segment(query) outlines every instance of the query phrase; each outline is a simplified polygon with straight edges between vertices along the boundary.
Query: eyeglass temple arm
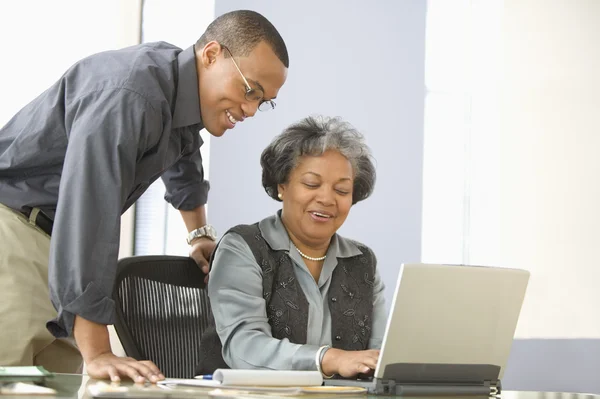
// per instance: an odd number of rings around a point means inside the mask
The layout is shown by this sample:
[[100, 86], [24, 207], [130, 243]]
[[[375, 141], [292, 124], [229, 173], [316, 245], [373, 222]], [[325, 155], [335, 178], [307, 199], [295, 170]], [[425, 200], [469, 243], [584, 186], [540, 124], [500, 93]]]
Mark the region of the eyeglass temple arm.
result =
[[231, 58], [234, 65], [242, 77], [244, 82], [249, 90], [253, 90], [252, 89], [245, 77], [238, 66], [234, 59], [232, 54], [228, 48], [222, 45], [221, 45], [229, 54]]

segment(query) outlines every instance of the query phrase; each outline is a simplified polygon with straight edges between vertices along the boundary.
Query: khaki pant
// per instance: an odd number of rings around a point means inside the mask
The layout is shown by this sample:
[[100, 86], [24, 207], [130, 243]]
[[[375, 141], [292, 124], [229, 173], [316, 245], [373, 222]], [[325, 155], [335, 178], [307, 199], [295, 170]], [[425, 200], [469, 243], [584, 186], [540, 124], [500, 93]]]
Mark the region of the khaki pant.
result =
[[46, 322], [58, 315], [49, 299], [48, 278], [48, 265], [50, 237], [21, 214], [0, 204], [0, 366], [13, 366], [40, 365], [53, 372], [80, 373], [82, 366], [82, 357], [72, 338], [66, 339], [55, 339], [46, 328]]

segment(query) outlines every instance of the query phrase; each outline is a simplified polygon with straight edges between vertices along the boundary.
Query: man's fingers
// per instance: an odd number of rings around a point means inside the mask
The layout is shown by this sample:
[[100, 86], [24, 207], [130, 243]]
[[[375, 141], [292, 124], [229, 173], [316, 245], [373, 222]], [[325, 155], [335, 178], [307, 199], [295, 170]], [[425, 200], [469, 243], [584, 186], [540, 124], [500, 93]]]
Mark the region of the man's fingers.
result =
[[216, 246], [216, 242], [215, 242], [211, 240], [206, 240], [203, 243], [201, 248], [206, 259], [209, 259]]
[[194, 255], [193, 258], [196, 263], [200, 268], [204, 274], [208, 274], [209, 270], [208, 261], [201, 255]]
[[156, 365], [151, 361], [138, 361], [130, 357], [120, 358], [115, 356], [111, 353], [106, 355], [100, 356], [88, 364], [88, 372], [91, 377], [96, 378], [110, 378], [111, 381], [116, 382], [120, 381], [122, 377], [128, 377], [137, 383], [142, 383], [146, 381], [155, 382], [165, 378]]
[[158, 368], [154, 362], [147, 360], [146, 360], [139, 362], [141, 363], [148, 367], [150, 369], [151, 369], [154, 374], [157, 375], [161, 373], [160, 369]]
[[191, 256], [199, 267], [203, 268], [204, 267], [208, 267], [208, 262], [202, 254], [201, 252], [195, 252], [191, 254]]
[[115, 366], [118, 370], [121, 375], [124, 375], [129, 377], [129, 378], [135, 382], [139, 383], [145, 381], [145, 377], [144, 377], [139, 373], [137, 369], [126, 363], [120, 363]]
[[116, 368], [112, 365], [108, 365], [107, 368], [107, 373], [109, 377], [112, 382], [118, 382], [121, 380], [119, 374], [119, 373]]
[[[136, 362], [131, 365], [131, 366], [136, 369], [141, 376], [144, 377], [144, 382], [147, 378], [148, 381], [155, 382], [156, 382], [156, 373], [144, 362]], [[154, 381], [153, 380], [152, 376], [153, 378], [154, 376]]]
[[141, 361], [140, 363], [144, 365], [149, 369], [149, 373], [147, 376], [148, 380], [154, 383], [161, 379], [165, 379], [164, 378], [164, 376], [161, 378], [161, 373], [157, 366], [151, 361]]
[[204, 283], [206, 284], [208, 283], [209, 275], [209, 267], [207, 262], [205, 263], [197, 262], [197, 263], [200, 267], [202, 272], [205, 274]]
[[209, 265], [209, 260], [212, 253], [216, 245], [214, 241], [207, 239], [203, 239], [201, 238], [194, 242], [191, 250], [190, 251], [190, 257], [192, 257], [197, 264], [205, 275], [204, 282], [206, 285], [209, 279], [208, 276], [210, 270]]
[[200, 238], [192, 244], [192, 248], [190, 252], [190, 255], [195, 261], [204, 273], [207, 274], [209, 273], [209, 260], [213, 251], [215, 250], [216, 243], [210, 239]]

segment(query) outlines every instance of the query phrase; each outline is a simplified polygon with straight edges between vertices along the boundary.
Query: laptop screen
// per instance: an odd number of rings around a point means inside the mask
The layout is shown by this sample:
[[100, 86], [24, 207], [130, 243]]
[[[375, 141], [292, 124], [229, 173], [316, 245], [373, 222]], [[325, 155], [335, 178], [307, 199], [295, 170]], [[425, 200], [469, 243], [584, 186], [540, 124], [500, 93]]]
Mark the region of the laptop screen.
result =
[[500, 367], [498, 379], [502, 378], [509, 354], [529, 278], [529, 271], [508, 268], [430, 264], [404, 264], [401, 268], [397, 283], [375, 374], [376, 378], [390, 378], [384, 375], [387, 366], [397, 364], [430, 364], [491, 365]]

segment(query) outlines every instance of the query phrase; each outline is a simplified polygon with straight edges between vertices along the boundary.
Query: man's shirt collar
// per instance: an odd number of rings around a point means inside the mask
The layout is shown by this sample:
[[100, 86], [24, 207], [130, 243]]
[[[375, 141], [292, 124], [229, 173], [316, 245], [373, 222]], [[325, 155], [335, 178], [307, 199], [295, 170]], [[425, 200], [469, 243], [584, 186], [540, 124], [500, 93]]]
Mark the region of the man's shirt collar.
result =
[[180, 53], [177, 58], [178, 67], [177, 84], [177, 91], [172, 125], [173, 129], [198, 124], [202, 124], [200, 108], [199, 88], [194, 47], [193, 45]]

